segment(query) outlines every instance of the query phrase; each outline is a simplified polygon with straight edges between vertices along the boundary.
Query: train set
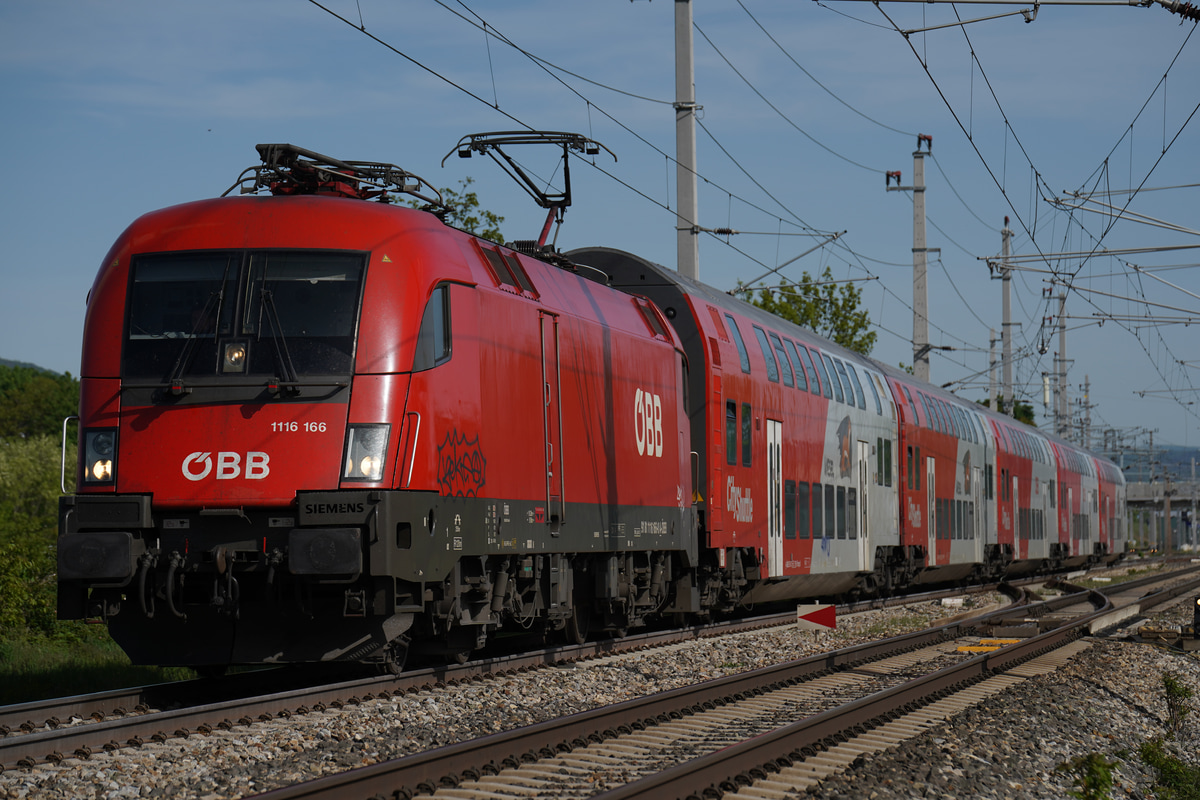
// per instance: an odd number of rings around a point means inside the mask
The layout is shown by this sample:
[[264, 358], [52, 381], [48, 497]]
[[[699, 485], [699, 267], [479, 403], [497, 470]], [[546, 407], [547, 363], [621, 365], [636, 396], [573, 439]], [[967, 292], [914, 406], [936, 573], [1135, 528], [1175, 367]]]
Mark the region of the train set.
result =
[[[425, 181], [388, 163], [340, 161], [289, 145], [258, 145], [261, 163], [238, 178], [245, 196], [203, 200], [144, 214], [123, 233], [107, 254], [89, 295], [83, 338], [77, 490], [61, 500], [58, 546], [59, 617], [102, 619], [134, 662], [215, 667], [236, 664], [361, 660], [399, 669], [412, 651], [461, 660], [504, 630], [526, 630], [577, 642], [598, 631], [619, 634], [661, 619], [698, 620], [760, 602], [900, 591], [914, 585], [1025, 574], [1117, 559], [1125, 550], [1125, 483], [1112, 462], [819, 337], [760, 309], [632, 254], [602, 247], [559, 252], [541, 239], [502, 246], [447, 225], [440, 197]], [[598, 147], [581, 136], [554, 134], [564, 156]], [[465, 139], [467, 149], [499, 151], [504, 138]], [[560, 219], [569, 192], [538, 201]]]

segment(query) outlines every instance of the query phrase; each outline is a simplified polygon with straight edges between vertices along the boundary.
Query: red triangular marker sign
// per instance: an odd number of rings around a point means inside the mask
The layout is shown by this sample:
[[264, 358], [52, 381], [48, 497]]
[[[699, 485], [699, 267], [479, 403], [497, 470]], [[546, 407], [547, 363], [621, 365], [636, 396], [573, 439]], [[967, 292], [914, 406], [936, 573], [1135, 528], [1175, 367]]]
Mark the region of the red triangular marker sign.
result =
[[831, 629], [836, 628], [836, 607], [830, 603], [825, 605], [802, 605], [797, 607], [797, 622], [800, 627], [806, 629]]

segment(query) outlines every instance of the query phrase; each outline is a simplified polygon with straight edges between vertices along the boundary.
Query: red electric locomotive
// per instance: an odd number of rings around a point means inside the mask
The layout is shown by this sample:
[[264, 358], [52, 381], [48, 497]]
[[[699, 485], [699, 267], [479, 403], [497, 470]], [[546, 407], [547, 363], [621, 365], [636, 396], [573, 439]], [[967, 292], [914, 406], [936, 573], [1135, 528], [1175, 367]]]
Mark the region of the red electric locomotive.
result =
[[89, 297], [81, 375], [79, 489], [62, 503], [59, 544], [59, 615], [102, 618], [136, 663], [204, 664], [346, 660], [402, 664], [411, 643], [462, 658], [505, 622], [583, 637], [590, 627], [625, 628], [646, 615], [694, 608], [685, 568], [697, 560], [681, 350], [671, 327], [652, 303], [446, 226], [432, 213], [378, 201], [403, 188], [436, 210], [437, 200], [418, 178], [388, 165], [338, 161], [287, 145], [259, 145], [263, 163], [247, 182], [272, 194], [201, 201], [144, 215], [123, 234], [106, 257]]

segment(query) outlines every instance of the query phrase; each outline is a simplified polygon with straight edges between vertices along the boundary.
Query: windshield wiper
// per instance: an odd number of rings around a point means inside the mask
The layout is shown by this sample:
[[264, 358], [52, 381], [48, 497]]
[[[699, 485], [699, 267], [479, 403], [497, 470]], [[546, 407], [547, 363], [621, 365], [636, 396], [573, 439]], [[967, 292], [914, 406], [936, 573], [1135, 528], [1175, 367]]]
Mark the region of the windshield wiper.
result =
[[215, 309], [219, 317], [219, 310], [223, 301], [224, 289], [224, 281], [222, 281], [222, 289], [211, 293], [202, 310], [201, 314], [184, 344], [168, 377], [169, 393], [177, 396], [186, 394], [191, 391], [183, 385], [182, 376], [189, 367], [194, 356], [199, 333], [207, 327]]
[[277, 363], [283, 375], [283, 382], [290, 393], [299, 394], [298, 375], [291, 358], [276, 305], [273, 296], [273, 292], [264, 286], [260, 291], [260, 314], [258, 327], [260, 339], [262, 328], [261, 322], [262, 312], [266, 311], [271, 330], [271, 338], [275, 347]]

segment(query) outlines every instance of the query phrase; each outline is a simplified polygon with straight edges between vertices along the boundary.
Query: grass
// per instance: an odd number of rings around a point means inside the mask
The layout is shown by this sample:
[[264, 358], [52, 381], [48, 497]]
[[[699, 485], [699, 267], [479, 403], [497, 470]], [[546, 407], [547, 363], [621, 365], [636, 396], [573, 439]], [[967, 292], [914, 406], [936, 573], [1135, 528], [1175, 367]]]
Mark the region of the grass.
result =
[[0, 639], [0, 706], [37, 700], [190, 678], [196, 675], [191, 669], [133, 666], [127, 657], [103, 630], [70, 638], [43, 638], [37, 637]]

